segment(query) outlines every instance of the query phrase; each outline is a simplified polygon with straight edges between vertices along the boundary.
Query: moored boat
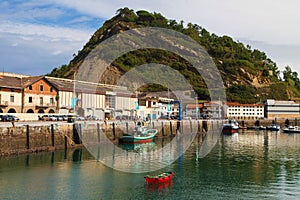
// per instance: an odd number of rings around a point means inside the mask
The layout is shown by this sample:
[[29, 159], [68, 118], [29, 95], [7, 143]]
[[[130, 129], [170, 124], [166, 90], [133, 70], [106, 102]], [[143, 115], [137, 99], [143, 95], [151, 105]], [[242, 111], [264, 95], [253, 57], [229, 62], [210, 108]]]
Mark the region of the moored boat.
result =
[[289, 126], [289, 127], [282, 129], [284, 133], [300, 133], [300, 127], [298, 126]]
[[122, 142], [125, 143], [141, 143], [152, 142], [155, 136], [158, 132], [158, 130], [156, 129], [150, 129], [144, 126], [139, 126], [141, 127], [135, 127], [134, 131], [130, 134], [124, 134], [122, 137]]
[[267, 130], [274, 131], [279, 131], [280, 130], [280, 126], [275, 124], [271, 124], [271, 125], [266, 127]]
[[174, 174], [172, 173], [174, 172], [164, 172], [166, 173], [162, 173], [157, 175], [148, 175], [144, 177], [147, 184], [154, 184], [167, 182], [172, 180]]
[[239, 126], [238, 122], [234, 120], [229, 120], [229, 123], [223, 125], [223, 133], [233, 133], [238, 132]]
[[263, 126], [248, 126], [247, 129], [250, 130], [267, 130], [267, 127]]

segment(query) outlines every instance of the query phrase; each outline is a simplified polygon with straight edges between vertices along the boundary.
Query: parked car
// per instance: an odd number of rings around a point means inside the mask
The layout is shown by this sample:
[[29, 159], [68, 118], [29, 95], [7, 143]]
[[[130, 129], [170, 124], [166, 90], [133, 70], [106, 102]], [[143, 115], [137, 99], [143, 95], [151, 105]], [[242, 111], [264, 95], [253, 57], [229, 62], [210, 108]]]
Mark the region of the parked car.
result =
[[87, 120], [97, 120], [99, 119], [95, 116], [90, 115], [86, 116], [85, 120], [86, 119]]
[[67, 121], [68, 119], [68, 115], [62, 115], [63, 119], [63, 121]]
[[76, 115], [76, 120], [83, 121], [85, 120], [85, 118], [79, 115]]
[[52, 116], [56, 118], [56, 121], [63, 121], [64, 120], [63, 116], [59, 115], [54, 115]]
[[166, 120], [170, 119], [170, 117], [166, 115], [163, 115], [158, 118], [158, 119], [162, 120]]
[[74, 123], [75, 122], [75, 118], [77, 118], [73, 115], [68, 115], [67, 118], [68, 116], [67, 122], [70, 123]]
[[44, 115], [40, 118], [44, 121], [57, 121], [57, 118], [53, 115], [46, 114]]
[[13, 115], [2, 115], [1, 117], [1, 121], [6, 121], [4, 122], [9, 121], [7, 122], [15, 121], [19, 121], [19, 118]]
[[[175, 116], [173, 115], [169, 118], [176, 120], [180, 119], [179, 118], [179, 116]], [[190, 118], [189, 117], [189, 119], [190, 119]]]

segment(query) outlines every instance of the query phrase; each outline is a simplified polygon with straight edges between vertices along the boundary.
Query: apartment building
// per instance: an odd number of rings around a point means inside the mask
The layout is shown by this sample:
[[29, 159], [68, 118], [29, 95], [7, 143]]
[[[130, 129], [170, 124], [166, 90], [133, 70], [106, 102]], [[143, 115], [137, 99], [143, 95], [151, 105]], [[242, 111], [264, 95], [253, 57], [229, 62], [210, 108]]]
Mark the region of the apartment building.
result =
[[265, 107], [265, 117], [270, 119], [275, 118], [293, 118], [300, 117], [300, 104], [296, 103], [293, 101], [280, 101], [272, 99], [267, 99], [269, 100], [264, 101]]
[[116, 112], [120, 112], [127, 115], [132, 115], [136, 114], [135, 109], [135, 103], [138, 99], [124, 88], [110, 85], [65, 79], [41, 76], [31, 76], [9, 73], [2, 73], [0, 76], [0, 112], [5, 113], [61, 113], [59, 114], [77, 113], [83, 116], [96, 116], [101, 119], [107, 117], [111, 118], [115, 116]]
[[227, 109], [227, 117], [229, 118], [250, 120], [251, 119], [259, 119], [264, 118], [264, 104], [243, 104], [235, 102], [228, 102], [226, 103]]
[[36, 76], [38, 77], [31, 77], [23, 78], [22, 83], [23, 89], [22, 106], [23, 108], [21, 112], [28, 113], [57, 113], [58, 105], [57, 99], [58, 95], [58, 89], [53, 86], [45, 77], [41, 76]]

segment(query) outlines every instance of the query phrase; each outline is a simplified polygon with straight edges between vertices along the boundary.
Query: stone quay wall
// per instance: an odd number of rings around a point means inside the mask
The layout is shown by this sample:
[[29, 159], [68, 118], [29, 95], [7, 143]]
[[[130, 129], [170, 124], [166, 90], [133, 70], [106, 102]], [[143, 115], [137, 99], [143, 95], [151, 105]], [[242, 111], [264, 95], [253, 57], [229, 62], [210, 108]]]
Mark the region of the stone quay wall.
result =
[[[94, 123], [87, 122], [52, 124], [33, 126], [35, 125], [27, 125], [11, 127], [0, 127], [0, 156], [13, 155], [46, 151], [53, 151], [61, 149], [67, 149], [71, 148], [82, 147], [82, 140], [88, 138], [89, 140], [97, 142], [97, 138], [100, 133], [105, 133], [106, 137], [114, 143], [118, 143], [124, 133], [130, 133], [136, 125], [136, 123], [132, 121], [126, 122], [92, 122]], [[178, 130], [182, 133], [195, 132], [204, 134], [215, 126], [222, 126], [223, 121], [190, 120], [176, 121], [173, 120], [169, 121], [167, 120], [163, 121], [158, 120], [143, 125], [158, 129], [158, 133], [155, 137], [171, 137], [177, 134]]]

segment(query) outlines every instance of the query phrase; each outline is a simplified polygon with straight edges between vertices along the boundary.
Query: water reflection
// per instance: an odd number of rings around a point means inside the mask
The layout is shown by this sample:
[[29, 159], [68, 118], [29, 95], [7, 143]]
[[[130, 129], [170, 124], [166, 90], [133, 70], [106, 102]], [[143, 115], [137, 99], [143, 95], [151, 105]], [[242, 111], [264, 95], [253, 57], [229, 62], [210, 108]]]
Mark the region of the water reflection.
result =
[[170, 190], [172, 187], [172, 179], [171, 181], [155, 184], [146, 184], [146, 191], [147, 193], [160, 192], [165, 192], [166, 190]]
[[148, 142], [148, 143], [132, 144], [127, 143], [125, 144], [121, 144], [122, 149], [130, 152], [140, 153], [149, 152], [154, 150], [156, 146], [155, 142]]
[[[299, 151], [300, 151], [300, 134], [287, 134], [278, 132], [262, 131], [248, 131], [246, 132], [238, 133], [238, 136], [222, 136], [221, 140], [220, 157], [223, 160], [221, 165], [225, 168], [231, 168], [231, 170], [237, 172], [232, 175], [248, 181], [251, 180], [256, 184], [261, 185], [266, 185], [281, 182], [285, 183], [287, 177], [290, 177], [290, 179], [299, 181], [300, 159]], [[249, 175], [246, 177], [241, 176], [241, 168]]]
[[82, 160], [82, 149], [75, 149], [72, 156], [72, 161], [77, 162]]
[[[300, 134], [290, 134], [261, 131], [244, 131], [231, 136], [223, 135], [218, 138], [216, 146], [204, 157], [199, 156], [199, 150], [204, 141], [204, 137], [214, 137], [197, 135], [190, 148], [175, 162], [160, 171], [172, 171], [176, 174], [171, 183], [153, 186], [145, 185], [144, 174], [135, 174], [119, 172], [108, 167], [99, 162], [85, 149], [80, 149], [48, 153], [44, 153], [0, 158], [0, 199], [146, 199], [200, 199], [204, 197], [208, 199], [299, 199], [300, 195]], [[155, 144], [150, 144], [146, 147], [134, 146], [126, 147], [128, 151], [138, 155], [136, 148], [151, 152], [151, 148], [161, 148], [169, 144], [169, 138], [155, 140]], [[169, 152], [164, 152], [164, 156], [169, 156]], [[124, 163], [115, 163], [119, 166]], [[111, 157], [118, 155], [112, 153]], [[121, 146], [117, 148], [125, 148]]]

